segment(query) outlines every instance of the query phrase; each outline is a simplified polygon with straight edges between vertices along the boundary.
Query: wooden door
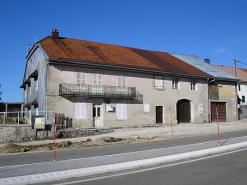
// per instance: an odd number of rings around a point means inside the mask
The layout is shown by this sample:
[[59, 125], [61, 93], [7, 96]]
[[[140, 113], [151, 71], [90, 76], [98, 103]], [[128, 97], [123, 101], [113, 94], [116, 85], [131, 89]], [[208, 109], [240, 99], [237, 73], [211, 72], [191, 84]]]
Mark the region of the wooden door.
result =
[[163, 106], [156, 106], [156, 123], [163, 123]]
[[211, 121], [213, 122], [217, 122], [217, 119], [216, 108], [217, 106], [218, 114], [218, 121], [221, 122], [226, 122], [226, 103], [224, 102], [211, 102]]
[[177, 104], [177, 117], [178, 123], [190, 123], [191, 117], [191, 112], [190, 101], [183, 99], [184, 100], [179, 100]]

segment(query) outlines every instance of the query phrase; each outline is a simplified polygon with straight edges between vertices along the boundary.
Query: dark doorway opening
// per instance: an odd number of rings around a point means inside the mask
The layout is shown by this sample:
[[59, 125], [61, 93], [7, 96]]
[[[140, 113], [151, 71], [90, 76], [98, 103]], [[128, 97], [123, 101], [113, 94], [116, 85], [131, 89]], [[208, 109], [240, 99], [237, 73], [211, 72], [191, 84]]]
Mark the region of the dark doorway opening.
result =
[[156, 106], [156, 123], [163, 123], [163, 106]]
[[183, 100], [179, 100], [177, 103], [177, 119], [178, 123], [190, 123], [191, 117], [191, 110], [190, 101], [185, 99], [181, 99]]

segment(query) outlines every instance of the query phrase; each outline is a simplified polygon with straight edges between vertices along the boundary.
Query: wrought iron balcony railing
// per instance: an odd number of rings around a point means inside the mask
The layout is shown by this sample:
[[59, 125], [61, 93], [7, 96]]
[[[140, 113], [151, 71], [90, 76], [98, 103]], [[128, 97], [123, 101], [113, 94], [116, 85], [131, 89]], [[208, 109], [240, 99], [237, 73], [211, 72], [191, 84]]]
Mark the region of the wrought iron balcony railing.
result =
[[136, 96], [136, 88], [134, 87], [126, 87], [116, 86], [96, 85], [77, 84], [73, 84], [63, 83], [61, 84], [59, 84], [59, 95], [62, 96], [77, 96], [96, 97], [112, 97], [131, 98], [135, 98]]

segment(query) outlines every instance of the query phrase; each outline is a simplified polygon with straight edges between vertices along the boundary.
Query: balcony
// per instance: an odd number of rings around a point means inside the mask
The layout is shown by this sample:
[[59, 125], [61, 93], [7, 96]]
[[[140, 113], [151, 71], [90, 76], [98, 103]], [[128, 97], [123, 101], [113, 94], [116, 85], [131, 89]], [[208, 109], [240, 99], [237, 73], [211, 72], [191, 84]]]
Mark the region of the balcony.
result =
[[134, 87], [126, 87], [116, 86], [96, 85], [77, 84], [73, 84], [63, 83], [61, 84], [59, 84], [59, 95], [62, 96], [77, 96], [92, 97], [96, 97], [115, 98], [135, 98], [136, 96], [136, 88]]

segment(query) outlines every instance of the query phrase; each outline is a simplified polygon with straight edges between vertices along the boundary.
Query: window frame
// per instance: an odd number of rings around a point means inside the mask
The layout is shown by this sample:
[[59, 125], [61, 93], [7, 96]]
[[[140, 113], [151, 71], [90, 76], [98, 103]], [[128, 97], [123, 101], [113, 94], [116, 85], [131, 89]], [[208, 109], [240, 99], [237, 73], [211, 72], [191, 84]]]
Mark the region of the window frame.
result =
[[177, 90], [181, 89], [180, 88], [180, 82], [179, 84], [180, 80], [180, 79], [175, 77], [173, 78], [172, 79], [172, 89]]
[[153, 84], [155, 89], [164, 89], [164, 77], [160, 75], [154, 75], [154, 84]]
[[197, 90], [197, 83], [195, 79], [191, 79], [191, 90]]

